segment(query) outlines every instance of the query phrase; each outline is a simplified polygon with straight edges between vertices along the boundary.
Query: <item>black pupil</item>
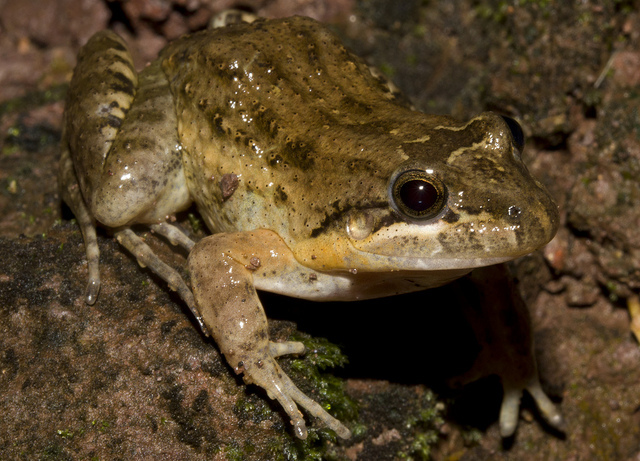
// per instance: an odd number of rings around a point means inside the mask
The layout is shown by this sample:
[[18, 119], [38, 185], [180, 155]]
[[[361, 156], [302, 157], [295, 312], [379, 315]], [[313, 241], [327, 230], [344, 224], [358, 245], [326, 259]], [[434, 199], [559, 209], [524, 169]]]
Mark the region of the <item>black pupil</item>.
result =
[[421, 212], [428, 210], [436, 203], [438, 197], [438, 193], [435, 187], [430, 183], [423, 180], [416, 179], [408, 181], [401, 186], [399, 193], [401, 199], [405, 206], [414, 211]]

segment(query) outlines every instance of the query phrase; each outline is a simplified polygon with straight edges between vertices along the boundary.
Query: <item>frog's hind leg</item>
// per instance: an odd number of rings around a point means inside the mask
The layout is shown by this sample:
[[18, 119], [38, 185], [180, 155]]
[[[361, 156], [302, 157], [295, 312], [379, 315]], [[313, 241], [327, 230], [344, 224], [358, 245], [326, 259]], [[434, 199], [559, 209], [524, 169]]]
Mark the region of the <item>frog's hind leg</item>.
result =
[[[116, 233], [115, 236], [119, 243], [129, 251], [137, 260], [141, 267], [147, 267], [167, 283], [170, 289], [177, 292], [181, 299], [186, 303], [200, 327], [205, 336], [209, 336], [209, 332], [203, 321], [202, 317], [196, 306], [193, 294], [179, 273], [174, 269], [162, 261], [145, 242], [130, 229], [125, 229]], [[165, 229], [170, 229], [167, 233], [176, 238], [176, 233], [181, 234], [186, 239], [183, 243], [190, 246], [189, 249], [195, 244], [176, 228], [163, 222], [163, 226], [151, 226], [157, 229], [162, 229], [163, 233]]]
[[543, 391], [536, 372], [527, 384], [520, 386], [515, 386], [503, 381], [504, 395], [500, 411], [499, 422], [501, 437], [505, 438], [513, 436], [517, 427], [520, 410], [520, 401], [523, 393], [523, 389], [526, 389], [533, 399], [540, 414], [549, 425], [559, 432], [564, 432], [565, 428], [565, 421], [555, 405]]
[[134, 68], [130, 53], [124, 41], [113, 32], [105, 31], [94, 35], [80, 52], [76, 69], [70, 86], [65, 115], [63, 147], [60, 174], [63, 196], [76, 215], [83, 231], [89, 262], [90, 282], [87, 299], [94, 303], [99, 285], [98, 262], [98, 249], [95, 236], [95, 224], [99, 223], [115, 230], [118, 240], [137, 257], [139, 262], [147, 266], [170, 284], [186, 302], [202, 326], [191, 292], [177, 272], [159, 260], [152, 252], [128, 227], [137, 224], [147, 225], [173, 243], [190, 250], [195, 243], [176, 228], [165, 222], [170, 216], [188, 207], [191, 201], [182, 164], [182, 149], [177, 130], [178, 122], [168, 81], [162, 70], [160, 60], [156, 60], [138, 74]]
[[474, 366], [464, 375], [455, 380], [460, 383], [467, 383], [488, 375], [494, 374], [500, 377], [504, 393], [499, 419], [500, 434], [504, 438], [513, 436], [516, 430], [520, 413], [521, 398], [525, 390], [531, 395], [540, 414], [549, 425], [561, 433], [564, 429], [564, 423], [561, 413], [541, 388], [533, 346], [533, 335], [529, 312], [507, 267], [503, 264], [495, 266], [477, 269], [462, 282], [468, 282], [463, 291], [467, 294], [477, 293], [478, 298], [472, 303], [464, 303], [466, 316], [471, 322], [476, 338], [490, 338], [481, 349]]
[[[58, 176], [58, 180], [61, 196], [65, 202], [71, 209], [74, 214], [82, 232], [87, 257], [88, 269], [88, 281], [85, 298], [86, 303], [90, 305], [94, 304], [99, 293], [100, 287], [99, 258], [99, 249], [97, 240], [95, 220], [91, 216], [82, 196], [72, 163], [69, 151], [63, 141], [62, 153], [60, 161]], [[66, 137], [63, 132], [63, 139]]]
[[94, 184], [101, 174], [104, 161], [117, 134], [119, 127], [134, 99], [138, 80], [131, 57], [123, 40], [111, 31], [103, 31], [94, 35], [79, 53], [78, 62], [69, 89], [66, 103], [58, 178], [61, 196], [74, 213], [83, 234], [88, 262], [89, 281], [86, 292], [86, 302], [91, 305], [95, 303], [100, 287], [99, 262], [99, 251], [96, 235], [96, 221], [87, 201]]

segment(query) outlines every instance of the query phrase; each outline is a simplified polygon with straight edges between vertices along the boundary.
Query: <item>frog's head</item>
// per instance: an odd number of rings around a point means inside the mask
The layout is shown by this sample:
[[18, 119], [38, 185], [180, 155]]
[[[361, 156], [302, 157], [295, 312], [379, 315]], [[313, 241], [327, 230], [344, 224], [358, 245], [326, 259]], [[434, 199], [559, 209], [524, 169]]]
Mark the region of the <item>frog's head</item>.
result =
[[434, 126], [427, 135], [418, 140], [402, 143], [403, 161], [389, 174], [387, 187], [388, 207], [352, 208], [343, 223], [349, 240], [359, 259], [366, 254], [366, 259], [372, 268], [392, 267], [409, 270], [459, 269], [478, 267], [507, 261], [532, 252], [550, 241], [556, 233], [559, 219], [557, 206], [543, 186], [529, 173], [521, 158], [524, 141], [522, 129], [514, 119], [485, 112], [464, 125], [444, 124]]

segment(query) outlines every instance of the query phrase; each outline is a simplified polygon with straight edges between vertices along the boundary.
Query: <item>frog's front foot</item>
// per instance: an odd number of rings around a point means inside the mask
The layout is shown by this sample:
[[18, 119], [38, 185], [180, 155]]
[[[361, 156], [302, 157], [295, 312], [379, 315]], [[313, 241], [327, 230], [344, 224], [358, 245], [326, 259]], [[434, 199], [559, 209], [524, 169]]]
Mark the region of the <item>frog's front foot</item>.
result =
[[197, 243], [189, 255], [189, 264], [194, 297], [204, 322], [228, 362], [238, 374], [243, 373], [245, 382], [255, 384], [264, 389], [269, 397], [278, 401], [289, 417], [297, 436], [302, 439], [307, 438], [307, 429], [298, 405], [312, 415], [319, 419], [343, 438], [350, 438], [350, 432], [342, 423], [330, 415], [316, 402], [305, 395], [280, 368], [275, 358], [287, 354], [299, 354], [304, 352], [304, 346], [298, 342], [273, 343], [269, 341], [267, 320], [254, 286], [254, 271], [272, 274], [283, 274], [295, 261], [281, 239], [271, 231], [260, 230], [249, 233], [216, 234], [206, 238]]
[[351, 432], [338, 420], [330, 415], [316, 402], [305, 395], [291, 380], [283, 371], [274, 359], [278, 356], [293, 353], [299, 354], [304, 352], [304, 346], [298, 342], [274, 343], [270, 341], [268, 347], [254, 352], [249, 355], [245, 355], [245, 359], [240, 361], [227, 355], [228, 362], [239, 364], [233, 369], [238, 373], [243, 373], [245, 382], [249, 384], [256, 384], [265, 390], [270, 398], [278, 401], [291, 420], [296, 436], [302, 439], [307, 439], [307, 428], [302, 414], [298, 408], [297, 404], [313, 416], [319, 419], [329, 428], [336, 432], [338, 436], [345, 439], [351, 437]]

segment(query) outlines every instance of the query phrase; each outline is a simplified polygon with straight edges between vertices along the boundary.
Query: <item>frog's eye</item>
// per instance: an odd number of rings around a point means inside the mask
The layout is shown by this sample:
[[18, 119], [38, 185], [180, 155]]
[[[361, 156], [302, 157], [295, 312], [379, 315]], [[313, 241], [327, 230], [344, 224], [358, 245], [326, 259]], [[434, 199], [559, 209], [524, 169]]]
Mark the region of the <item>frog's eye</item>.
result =
[[435, 176], [424, 170], [410, 170], [402, 173], [392, 183], [390, 192], [393, 204], [398, 212], [410, 218], [422, 220], [432, 218], [438, 214], [443, 208], [446, 202], [446, 190], [443, 183]]
[[510, 117], [503, 115], [501, 116], [509, 128], [511, 132], [515, 147], [520, 151], [524, 148], [525, 140], [524, 134], [521, 125], [514, 119]]

